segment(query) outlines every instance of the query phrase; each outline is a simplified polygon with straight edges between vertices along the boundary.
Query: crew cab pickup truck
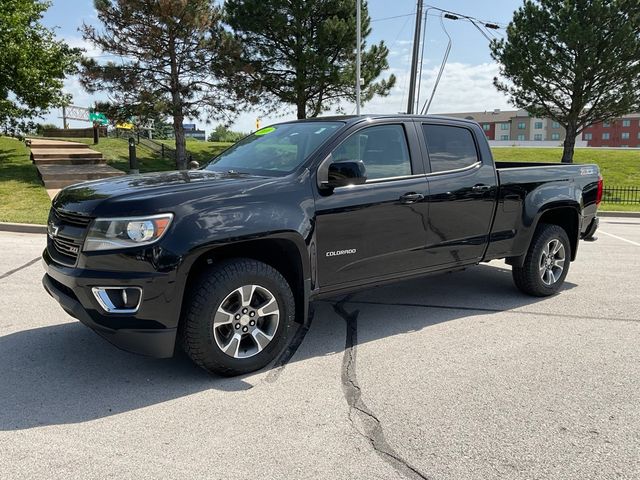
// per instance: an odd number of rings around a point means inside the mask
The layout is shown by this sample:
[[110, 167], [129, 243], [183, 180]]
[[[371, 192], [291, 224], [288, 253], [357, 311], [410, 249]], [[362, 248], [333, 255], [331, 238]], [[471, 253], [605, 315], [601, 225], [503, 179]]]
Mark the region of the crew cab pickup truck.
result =
[[123, 350], [159, 357], [170, 357], [180, 345], [196, 364], [212, 372], [233, 376], [264, 367], [286, 347], [296, 322], [305, 322], [312, 300], [433, 273], [450, 271], [495, 259], [504, 259], [512, 266], [514, 283], [524, 293], [542, 297], [558, 292], [577, 253], [580, 238], [591, 238], [598, 227], [597, 209], [602, 193], [602, 182], [597, 165], [494, 162], [484, 132], [475, 122], [434, 116], [380, 115], [331, 117], [281, 123], [258, 130], [219, 155], [201, 169], [137, 175], [83, 183], [63, 189], [54, 199], [48, 223], [48, 244], [43, 254], [45, 288], [66, 311]]

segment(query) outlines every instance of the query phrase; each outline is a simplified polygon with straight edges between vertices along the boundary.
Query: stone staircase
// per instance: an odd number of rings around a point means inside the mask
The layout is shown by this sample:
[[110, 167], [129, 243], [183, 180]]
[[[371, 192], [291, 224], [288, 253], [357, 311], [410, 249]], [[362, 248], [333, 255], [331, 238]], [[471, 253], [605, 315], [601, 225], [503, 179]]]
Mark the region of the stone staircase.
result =
[[31, 160], [35, 165], [47, 191], [52, 199], [61, 188], [85, 181], [125, 175], [123, 172], [107, 165], [102, 153], [92, 150], [86, 145], [81, 143], [46, 139], [29, 139], [28, 143], [31, 150]]

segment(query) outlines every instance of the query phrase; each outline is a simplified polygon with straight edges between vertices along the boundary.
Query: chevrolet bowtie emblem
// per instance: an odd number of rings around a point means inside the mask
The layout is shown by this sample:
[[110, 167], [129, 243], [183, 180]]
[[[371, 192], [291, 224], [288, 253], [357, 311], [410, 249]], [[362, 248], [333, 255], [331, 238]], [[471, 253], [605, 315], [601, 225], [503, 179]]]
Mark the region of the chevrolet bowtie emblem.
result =
[[59, 227], [55, 225], [51, 224], [49, 224], [48, 227], [48, 232], [50, 237], [52, 237], [52, 238], [57, 236], [59, 231]]

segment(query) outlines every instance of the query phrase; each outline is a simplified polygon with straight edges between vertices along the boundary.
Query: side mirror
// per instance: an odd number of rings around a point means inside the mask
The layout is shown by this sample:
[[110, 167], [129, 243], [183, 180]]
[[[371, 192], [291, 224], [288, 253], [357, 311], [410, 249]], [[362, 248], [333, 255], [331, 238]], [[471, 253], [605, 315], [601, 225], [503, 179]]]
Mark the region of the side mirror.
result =
[[321, 183], [323, 187], [332, 189], [334, 188], [352, 185], [364, 184], [367, 179], [366, 172], [366, 168], [362, 160], [358, 160], [356, 161], [342, 161], [329, 164], [327, 172], [327, 179]]
[[200, 164], [197, 161], [193, 160], [189, 162], [188, 167], [190, 169], [196, 169], [200, 168]]

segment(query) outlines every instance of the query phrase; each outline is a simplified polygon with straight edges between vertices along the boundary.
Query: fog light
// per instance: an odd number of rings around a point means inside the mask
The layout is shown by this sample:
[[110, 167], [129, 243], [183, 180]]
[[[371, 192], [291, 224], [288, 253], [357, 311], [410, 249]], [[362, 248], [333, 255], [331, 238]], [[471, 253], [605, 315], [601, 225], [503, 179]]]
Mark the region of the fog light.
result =
[[92, 291], [97, 301], [104, 310], [109, 313], [135, 313], [139, 309], [142, 297], [142, 289], [139, 287], [93, 287]]

